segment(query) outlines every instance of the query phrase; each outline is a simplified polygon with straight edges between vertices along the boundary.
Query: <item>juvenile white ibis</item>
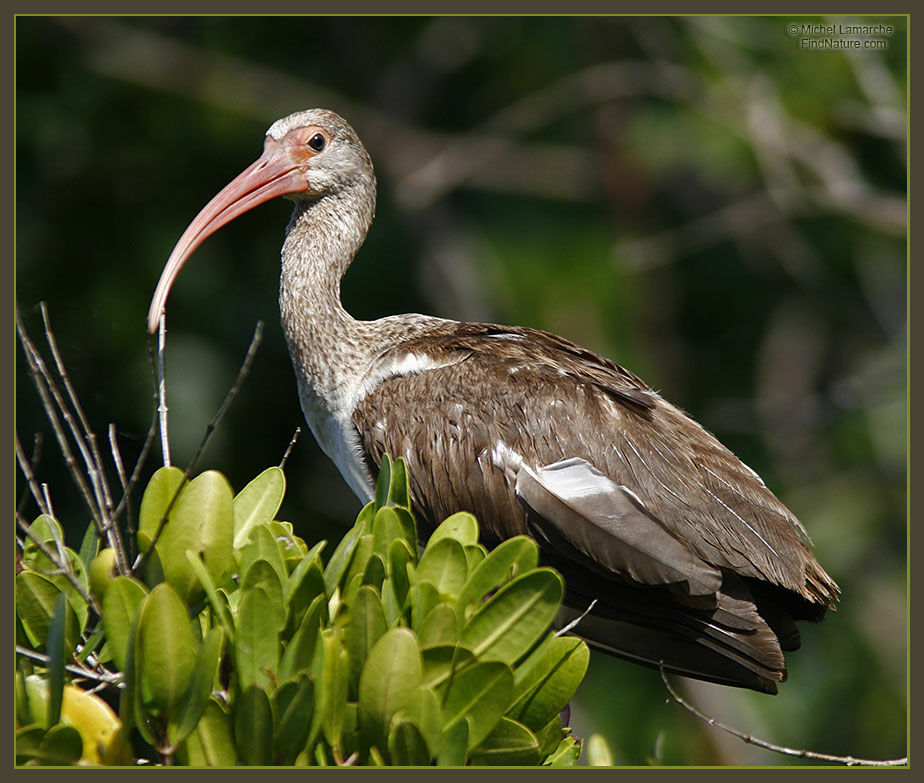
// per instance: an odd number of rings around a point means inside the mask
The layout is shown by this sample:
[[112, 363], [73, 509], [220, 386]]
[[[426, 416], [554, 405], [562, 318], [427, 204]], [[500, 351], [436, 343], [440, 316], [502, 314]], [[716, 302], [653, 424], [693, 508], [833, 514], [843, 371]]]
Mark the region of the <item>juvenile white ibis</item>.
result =
[[523, 532], [537, 539], [545, 562], [559, 569], [567, 583], [567, 603], [577, 615], [596, 598], [595, 608], [576, 628], [591, 644], [625, 658], [696, 678], [773, 693], [786, 674], [783, 652], [800, 646], [795, 620], [820, 620], [840, 590], [811, 554], [802, 525], [753, 472], [703, 428], [627, 370], [550, 332], [411, 314], [357, 321], [340, 304], [340, 281], [365, 238], [375, 213], [376, 183], [371, 160], [353, 129], [338, 114], [314, 108], [278, 120], [268, 129], [262, 155], [209, 202], [183, 234], [166, 263], [149, 310], [148, 329], [155, 332], [171, 285], [184, 262], [205, 238], [248, 209], [282, 195], [295, 202], [282, 251], [279, 308], [304, 414], [316, 439], [362, 502], [370, 500], [382, 453], [407, 459], [414, 507], [423, 536], [448, 514], [464, 509], [476, 514], [488, 545]]

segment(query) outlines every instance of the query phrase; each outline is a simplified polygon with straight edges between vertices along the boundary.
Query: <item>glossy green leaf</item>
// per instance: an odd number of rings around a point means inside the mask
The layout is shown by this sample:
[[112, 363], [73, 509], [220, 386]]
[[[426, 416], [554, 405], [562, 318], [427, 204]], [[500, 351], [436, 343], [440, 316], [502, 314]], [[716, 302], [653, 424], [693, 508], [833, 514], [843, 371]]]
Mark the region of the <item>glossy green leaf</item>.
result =
[[387, 506], [392, 473], [392, 461], [389, 455], [386, 453], [382, 455], [379, 467], [379, 473], [376, 482], [374, 494], [374, 501], [376, 509]]
[[574, 737], [569, 735], [561, 739], [558, 745], [548, 756], [542, 764], [556, 768], [577, 766], [581, 753], [581, 743]]
[[437, 765], [444, 767], [464, 766], [468, 757], [469, 737], [470, 721], [464, 717], [457, 720], [447, 728], [443, 732], [437, 756]]
[[319, 637], [319, 631], [326, 613], [326, 603], [325, 596], [319, 595], [314, 600], [304, 614], [298, 628], [287, 645], [280, 664], [279, 673], [280, 678], [286, 679], [310, 667], [314, 656], [315, 646]]
[[239, 550], [238, 574], [245, 574], [251, 565], [258, 560], [263, 560], [271, 564], [277, 575], [278, 581], [280, 586], [286, 583], [288, 576], [283, 558], [281, 554], [277, 543], [268, 525], [260, 524], [249, 529], [249, 537], [246, 542]]
[[406, 509], [410, 509], [409, 485], [406, 464], [403, 458], [399, 457], [393, 461], [391, 468], [391, 472], [388, 490], [387, 504], [393, 506], [401, 507]]
[[126, 654], [135, 614], [147, 595], [147, 590], [139, 581], [127, 576], [119, 576], [108, 583], [102, 598], [102, 620], [107, 640], [113, 660], [120, 671], [124, 671], [126, 666]]
[[548, 645], [544, 645], [527, 659], [517, 670], [514, 696], [515, 706], [508, 714], [536, 732], [555, 717], [569, 702], [586, 672], [589, 660], [589, 651], [586, 644], [577, 637], [552, 637]]
[[513, 673], [509, 666], [498, 661], [476, 662], [456, 673], [437, 690], [442, 699], [443, 724], [447, 727], [466, 716], [470, 721], [469, 748], [475, 747], [489, 734], [508, 707], [513, 687]]
[[200, 647], [192, 677], [184, 702], [176, 720], [171, 720], [168, 724], [168, 740], [173, 744], [183, 741], [196, 727], [209, 701], [218, 672], [225, 633], [219, 625], [210, 629], [205, 636]]
[[457, 604], [461, 611], [470, 614], [481, 602], [484, 596], [505, 584], [513, 578], [535, 568], [538, 562], [538, 547], [531, 538], [524, 536], [517, 536], [503, 542], [487, 555], [474, 569], [459, 594]]
[[[37, 649], [44, 649], [48, 641], [49, 627], [58, 596], [64, 592], [49, 578], [31, 571], [24, 571], [16, 575], [16, 610], [31, 644]], [[64, 644], [69, 651], [75, 649], [79, 639], [79, 623], [69, 603], [68, 606], [72, 620], [66, 621]]]
[[357, 687], [362, 670], [371, 649], [388, 628], [383, 605], [378, 593], [371, 587], [367, 585], [359, 588], [354, 595], [350, 604], [350, 618], [346, 631], [345, 643], [350, 660], [351, 673], [350, 678], [352, 687]]
[[404, 717], [398, 717], [392, 723], [388, 738], [387, 745], [392, 766], [424, 766], [429, 764], [430, 756], [427, 744], [419, 727], [411, 719]]
[[339, 629], [333, 629], [322, 633], [323, 647], [323, 667], [318, 683], [319, 699], [316, 695], [316, 710], [320, 719], [321, 729], [330, 746], [339, 751], [342, 746], [342, 738], [347, 720], [347, 703], [350, 661]]
[[396, 599], [399, 604], [403, 605], [407, 597], [409, 586], [409, 581], [407, 569], [407, 564], [416, 562], [416, 547], [413, 551], [404, 539], [397, 539], [390, 544], [388, 555], [388, 574], [393, 584]]
[[238, 608], [234, 648], [236, 668], [240, 687], [243, 690], [254, 684], [269, 688], [272, 683], [270, 672], [276, 673], [279, 662], [279, 648], [278, 627], [272, 600], [265, 590], [260, 587], [249, 589], [244, 595]]
[[369, 652], [359, 680], [359, 715], [361, 723], [369, 730], [374, 742], [386, 743], [388, 728], [392, 717], [395, 713], [411, 704], [421, 683], [422, 665], [417, 639], [413, 632], [406, 628], [396, 628], [388, 631], [379, 639]]
[[244, 594], [251, 589], [260, 587], [270, 599], [270, 604], [276, 629], [280, 632], [284, 629], [286, 622], [286, 612], [283, 599], [282, 587], [275, 569], [267, 560], [260, 558], [251, 563], [242, 577], [239, 588]]
[[425, 618], [440, 601], [440, 595], [437, 587], [428, 581], [417, 581], [411, 585], [408, 595], [411, 603], [411, 612], [412, 626], [415, 632], [419, 632]]
[[[30, 531], [38, 541], [50, 545], [51, 550], [56, 552], [64, 546], [64, 535], [60, 523], [53, 517], [42, 514], [37, 517], [29, 527]], [[26, 537], [23, 556], [27, 563], [32, 564], [34, 557], [41, 555], [41, 551], [31, 537]]]
[[91, 522], [86, 529], [79, 549], [78, 554], [85, 568], [89, 569], [90, 564], [99, 552], [100, 544], [100, 540], [95, 523]]
[[308, 738], [314, 704], [314, 683], [303, 674], [280, 685], [271, 697], [276, 717], [276, 728], [274, 734], [274, 750], [285, 760], [293, 760]]
[[453, 538], [445, 537], [434, 543], [428, 544], [417, 566], [417, 574], [418, 580], [431, 583], [436, 587], [440, 594], [455, 598], [467, 579], [467, 562], [462, 544]]
[[238, 753], [242, 763], [249, 766], [267, 766], [273, 764], [273, 717], [270, 701], [263, 689], [253, 683], [244, 689], [234, 705], [234, 734]]
[[472, 751], [471, 757], [472, 765], [483, 766], [533, 766], [539, 763], [539, 746], [535, 736], [525, 725], [504, 716], [492, 732]]
[[501, 660], [512, 664], [528, 651], [531, 647], [548, 628], [555, 616], [561, 603], [565, 584], [560, 575], [551, 569], [540, 567], [518, 577], [506, 585], [477, 610], [464, 627], [461, 636], [462, 643], [471, 649], [480, 660]]
[[373, 537], [371, 533], [361, 535], [354, 550], [351, 561], [341, 581], [344, 597], [362, 582], [362, 578], [373, 550]]
[[[229, 572], [233, 562], [231, 544], [233, 532], [233, 495], [225, 477], [215, 471], [206, 471], [191, 481], [183, 488], [170, 513], [168, 521], [155, 545], [166, 580], [175, 587], [182, 598], [189, 599], [199, 587], [199, 582], [185, 554], [188, 549], [198, 553], [214, 581], [218, 583]], [[142, 499], [139, 531], [153, 538], [178, 482], [173, 469], [161, 469], [155, 474]]]
[[425, 741], [429, 757], [435, 757], [440, 745], [443, 725], [442, 712], [438, 698], [434, 690], [422, 684], [415, 692], [409, 704], [401, 711], [397, 712], [393, 721], [401, 717], [406, 717], [412, 720], [419, 729]]
[[79, 760], [83, 752], [83, 742], [80, 733], [72, 726], [59, 724], [52, 727], [46, 732], [37, 752], [34, 757], [38, 764], [44, 766], [64, 766], [76, 764]]
[[478, 540], [479, 530], [477, 521], [471, 513], [465, 512], [457, 512], [444, 520], [428, 538], [428, 547], [445, 538], [451, 538], [464, 546], [477, 544]]
[[199, 556], [191, 550], [187, 550], [185, 554], [190, 566], [204, 591], [212, 609], [213, 615], [221, 625], [229, 639], [234, 639], [233, 622], [227, 600], [220, 595], [209, 573]]
[[173, 716], [181, 706], [190, 683], [195, 666], [199, 645], [192, 632], [187, 607], [173, 588], [166, 582], [153, 589], [143, 602], [139, 614], [137, 634], [136, 667], [140, 670], [154, 702], [162, 712], [169, 716]]
[[391, 543], [396, 540], [403, 540], [405, 532], [396, 509], [392, 507], [382, 507], [376, 513], [372, 524], [373, 550], [381, 555], [383, 559], [387, 559]]
[[361, 525], [355, 525], [340, 541], [331, 556], [324, 570], [324, 577], [327, 595], [332, 595], [335, 588], [340, 584], [352, 558], [355, 549], [363, 532]]
[[361, 584], [371, 586], [377, 590], [380, 590], [385, 578], [387, 569], [384, 561], [378, 553], [373, 552], [370, 556], [367, 562], [366, 567], [362, 575]]
[[474, 545], [466, 545], [464, 548], [467, 564], [468, 574], [471, 575], [475, 569], [487, 556], [487, 550], [479, 543]]
[[182, 762], [190, 766], [204, 766], [231, 767], [238, 761], [231, 718], [214, 698], [210, 698], [194, 731], [189, 735], [181, 746], [178, 756]]
[[252, 528], [256, 525], [270, 523], [274, 518], [282, 502], [285, 493], [286, 483], [283, 471], [275, 466], [266, 469], [246, 485], [233, 499], [234, 524], [233, 529], [233, 547], [238, 548], [244, 545]]
[[475, 655], [469, 650], [456, 644], [427, 647], [421, 650], [424, 669], [424, 684], [428, 687], [436, 688], [460, 671], [475, 662]]
[[459, 640], [459, 621], [455, 611], [450, 604], [440, 602], [428, 614], [422, 623], [419, 638], [421, 649], [441, 645], [453, 645]]
[[294, 567], [283, 586], [283, 599], [290, 617], [297, 617], [316, 597], [326, 591], [320, 554], [326, 545], [326, 541], [321, 541], [309, 550]]
[[48, 724], [49, 728], [58, 722], [60, 718], [64, 684], [64, 670], [66, 650], [65, 641], [67, 614], [70, 609], [65, 595], [61, 592], [56, 599], [51, 619], [49, 625], [49, 632], [47, 645], [49, 694], [48, 711]]

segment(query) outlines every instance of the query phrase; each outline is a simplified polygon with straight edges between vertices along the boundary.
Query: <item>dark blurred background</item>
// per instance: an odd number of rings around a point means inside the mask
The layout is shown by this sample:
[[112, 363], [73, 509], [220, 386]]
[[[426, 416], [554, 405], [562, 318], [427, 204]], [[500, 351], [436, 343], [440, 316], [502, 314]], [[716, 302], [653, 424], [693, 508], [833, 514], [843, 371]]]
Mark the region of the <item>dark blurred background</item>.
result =
[[[712, 716], [780, 744], [872, 758], [906, 754], [906, 23], [904, 17], [322, 18], [19, 18], [16, 23], [17, 303], [34, 340], [42, 337], [37, 303], [45, 300], [67, 366], [98, 435], [114, 421], [125, 463], [133, 463], [152, 419], [153, 391], [144, 322], [150, 296], [171, 246], [202, 205], [261, 152], [264, 131], [275, 118], [313, 105], [335, 109], [354, 125], [373, 157], [379, 181], [378, 218], [344, 285], [343, 302], [359, 318], [414, 311], [461, 319], [488, 319], [549, 329], [617, 359], [694, 416], [755, 469], [806, 524], [821, 562], [843, 588], [841, 605], [824, 624], [803, 629], [804, 649], [789, 656], [790, 678], [776, 698], [678, 679], [684, 693]], [[168, 305], [167, 377], [174, 462], [187, 462], [235, 376], [258, 318], [266, 321], [265, 338], [250, 375], [199, 466], [223, 471], [236, 489], [281, 457], [302, 417], [277, 314], [278, 254], [290, 206], [280, 200], [244, 216], [206, 242], [180, 275]], [[755, 748], [700, 724], [667, 698], [657, 674], [595, 653], [571, 713], [578, 734], [603, 733], [621, 764], [805, 764]], [[287, 463], [288, 493], [281, 513], [307, 541], [341, 536], [359, 505], [306, 430]], [[63, 467], [19, 351], [17, 362], [17, 432], [28, 452], [38, 431], [45, 443], [38, 473], [70, 535], [79, 535], [89, 519]], [[879, 49], [810, 51], [790, 24], [886, 22], [895, 28]], [[144, 472], [145, 482], [161, 458], [155, 449]]]

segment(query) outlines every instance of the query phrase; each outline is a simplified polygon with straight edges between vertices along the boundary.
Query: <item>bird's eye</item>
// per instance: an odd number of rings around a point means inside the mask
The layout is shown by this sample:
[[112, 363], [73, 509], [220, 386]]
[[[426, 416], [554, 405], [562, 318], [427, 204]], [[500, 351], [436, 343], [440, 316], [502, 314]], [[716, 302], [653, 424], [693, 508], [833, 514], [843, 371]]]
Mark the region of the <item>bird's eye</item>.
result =
[[325, 136], [320, 133], [316, 133], [308, 142], [309, 147], [316, 152], [321, 152], [325, 147], [327, 142]]

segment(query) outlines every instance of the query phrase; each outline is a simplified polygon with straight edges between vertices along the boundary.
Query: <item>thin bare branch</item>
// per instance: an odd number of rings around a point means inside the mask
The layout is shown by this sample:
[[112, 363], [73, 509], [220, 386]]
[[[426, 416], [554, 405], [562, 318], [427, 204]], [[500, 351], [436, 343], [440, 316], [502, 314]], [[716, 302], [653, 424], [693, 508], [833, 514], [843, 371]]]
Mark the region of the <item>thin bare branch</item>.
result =
[[[33, 440], [33, 452], [31, 458], [25, 462], [29, 472], [29, 476], [34, 476], [36, 466], [40, 463], [42, 452], [43, 439], [41, 433], [35, 433]], [[16, 510], [20, 513], [24, 513], [27, 502], [32, 490], [27, 481], [27, 489], [24, 489]], [[20, 450], [22, 446], [17, 446]]]
[[593, 599], [586, 609], [580, 615], [556, 632], [556, 636], [562, 636], [574, 629], [593, 608], [597, 602], [597, 599]]
[[250, 370], [252, 363], [262, 339], [262, 335], [264, 324], [262, 320], [257, 322], [256, 327], [246, 354], [234, 383], [228, 392], [217, 412], [207, 424], [205, 432], [196, 452], [184, 471], [183, 479], [177, 488], [160, 521], [149, 546], [136, 560], [132, 567], [132, 573], [138, 574], [143, 569], [168, 521], [169, 515], [176, 501], [186, 484], [190, 479], [213, 433], [235, 398]]
[[16, 519], [19, 528], [39, 549], [51, 562], [71, 583], [82, 597], [93, 609], [96, 613], [100, 615], [100, 607], [92, 596], [77, 578], [68, 562], [62, 563], [58, 554], [50, 549], [31, 529], [28, 523], [21, 515], [17, 514]]
[[[65, 665], [66, 670], [82, 678], [98, 682], [105, 686], [110, 685], [122, 686], [124, 675], [120, 673], [113, 673], [100, 666], [101, 671], [74, 665]], [[16, 645], [16, 653], [37, 661], [47, 666], [49, 660], [48, 656], [20, 645]]]
[[165, 313], [161, 312], [159, 319], [157, 341], [157, 384], [158, 406], [157, 411], [159, 417], [163, 466], [170, 467], [171, 463], [168, 428], [168, 408], [166, 402], [165, 363]]
[[659, 668], [662, 680], [672, 698], [692, 715], [710, 725], [739, 738], [744, 742], [781, 754], [795, 757], [841, 764], [849, 766], [890, 767], [907, 766], [909, 757], [882, 760], [857, 758], [855, 757], [821, 753], [803, 749], [792, 748], [775, 744], [742, 732], [719, 721], [701, 712], [682, 698], [672, 687], [665, 673], [663, 664]]
[[285, 465], [301, 433], [301, 427], [297, 426], [287, 448], [286, 449], [278, 467], [282, 470], [284, 470]]

